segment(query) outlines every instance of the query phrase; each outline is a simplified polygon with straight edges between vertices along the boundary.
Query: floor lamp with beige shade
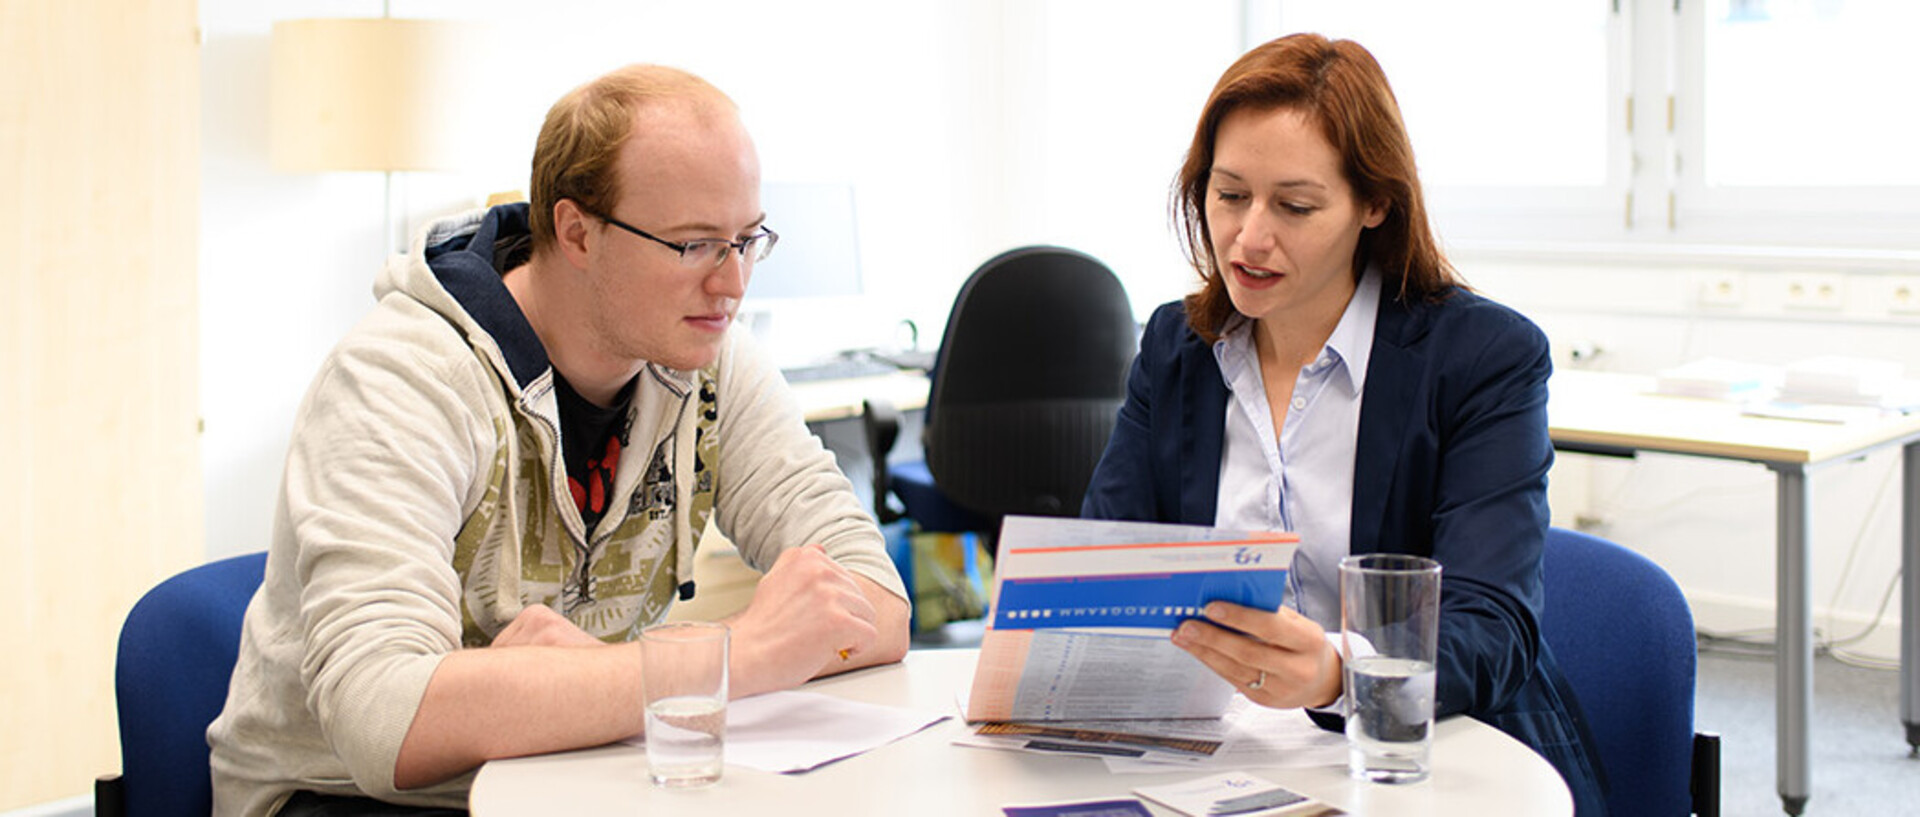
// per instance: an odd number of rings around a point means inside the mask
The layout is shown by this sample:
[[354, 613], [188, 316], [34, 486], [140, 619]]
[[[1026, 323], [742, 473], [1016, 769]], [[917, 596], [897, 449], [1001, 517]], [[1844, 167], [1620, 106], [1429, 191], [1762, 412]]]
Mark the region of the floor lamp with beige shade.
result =
[[276, 22], [272, 29], [269, 113], [270, 160], [275, 170], [285, 172], [373, 171], [385, 174], [384, 245], [389, 252], [405, 248], [405, 225], [396, 221], [394, 173], [406, 171], [456, 171], [472, 165], [476, 151], [472, 128], [482, 120], [483, 98], [474, 72], [491, 55], [491, 28], [476, 22], [382, 17], [297, 19]]

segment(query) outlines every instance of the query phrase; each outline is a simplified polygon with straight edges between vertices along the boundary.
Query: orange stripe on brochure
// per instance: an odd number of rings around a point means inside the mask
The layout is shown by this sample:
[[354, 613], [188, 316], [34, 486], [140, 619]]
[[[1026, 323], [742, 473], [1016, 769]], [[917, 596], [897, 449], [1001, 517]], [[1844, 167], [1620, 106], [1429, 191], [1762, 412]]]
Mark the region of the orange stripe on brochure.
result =
[[1157, 548], [1187, 548], [1205, 546], [1242, 546], [1298, 543], [1299, 539], [1298, 534], [1277, 534], [1272, 538], [1224, 541], [1137, 543], [1101, 545], [1042, 547], [1015, 547], [1008, 551], [1012, 553], [1031, 553], [1078, 552], [1101, 550], [1123, 550]]

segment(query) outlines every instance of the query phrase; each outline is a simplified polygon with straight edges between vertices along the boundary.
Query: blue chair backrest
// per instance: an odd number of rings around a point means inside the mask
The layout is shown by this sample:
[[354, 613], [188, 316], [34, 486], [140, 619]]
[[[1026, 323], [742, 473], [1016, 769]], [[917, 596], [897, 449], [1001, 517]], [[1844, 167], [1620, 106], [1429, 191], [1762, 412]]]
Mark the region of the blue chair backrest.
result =
[[1685, 815], [1691, 812], [1690, 782], [1697, 652], [1691, 611], [1678, 586], [1663, 569], [1640, 554], [1602, 538], [1554, 527], [1547, 535], [1544, 560], [1546, 604], [1541, 623], [1543, 634], [1585, 713], [1608, 784], [1608, 811], [1614, 815]]
[[211, 810], [211, 783], [206, 729], [223, 707], [236, 658], [245, 609], [262, 581], [266, 554], [261, 552], [208, 563], [174, 575], [147, 593], [131, 610], [120, 635], [115, 678], [122, 751], [122, 777], [128, 814], [134, 817], [206, 816]]

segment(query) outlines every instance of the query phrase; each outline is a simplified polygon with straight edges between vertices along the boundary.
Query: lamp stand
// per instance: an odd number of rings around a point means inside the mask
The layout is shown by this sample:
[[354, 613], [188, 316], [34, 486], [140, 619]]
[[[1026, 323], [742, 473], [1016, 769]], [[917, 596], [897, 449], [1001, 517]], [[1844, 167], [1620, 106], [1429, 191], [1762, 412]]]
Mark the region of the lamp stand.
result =
[[[397, 204], [395, 171], [387, 170], [382, 172], [384, 182], [382, 227], [383, 249], [386, 255], [406, 252], [408, 236], [404, 216], [406, 208]], [[396, 224], [396, 213], [403, 214]]]

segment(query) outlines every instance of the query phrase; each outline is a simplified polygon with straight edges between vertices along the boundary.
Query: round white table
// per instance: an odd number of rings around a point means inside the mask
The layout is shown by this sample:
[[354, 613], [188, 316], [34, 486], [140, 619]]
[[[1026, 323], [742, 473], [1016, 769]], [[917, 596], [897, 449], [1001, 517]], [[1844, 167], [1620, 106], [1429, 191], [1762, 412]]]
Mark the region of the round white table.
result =
[[[969, 730], [957, 716], [894, 743], [802, 774], [781, 775], [730, 765], [718, 785], [696, 790], [663, 790], [648, 783], [644, 750], [625, 744], [490, 762], [481, 767], [470, 793], [470, 808], [476, 817], [565, 814], [780, 815], [998, 815], [1002, 805], [1128, 797], [1136, 786], [1181, 782], [1213, 772], [1115, 775], [1096, 759], [953, 746], [951, 741]], [[1529, 747], [1470, 717], [1454, 717], [1436, 724], [1432, 775], [1426, 782], [1404, 785], [1371, 784], [1348, 778], [1344, 765], [1297, 768], [1253, 768], [1248, 771], [1357, 815], [1526, 815], [1530, 817], [1571, 817], [1569, 790], [1552, 767]], [[809, 683], [803, 689], [880, 704], [944, 712], [956, 712], [956, 696], [970, 686], [977, 650], [917, 650], [899, 665], [874, 668]], [[1175, 815], [1174, 811], [1147, 801], [1155, 815]]]

